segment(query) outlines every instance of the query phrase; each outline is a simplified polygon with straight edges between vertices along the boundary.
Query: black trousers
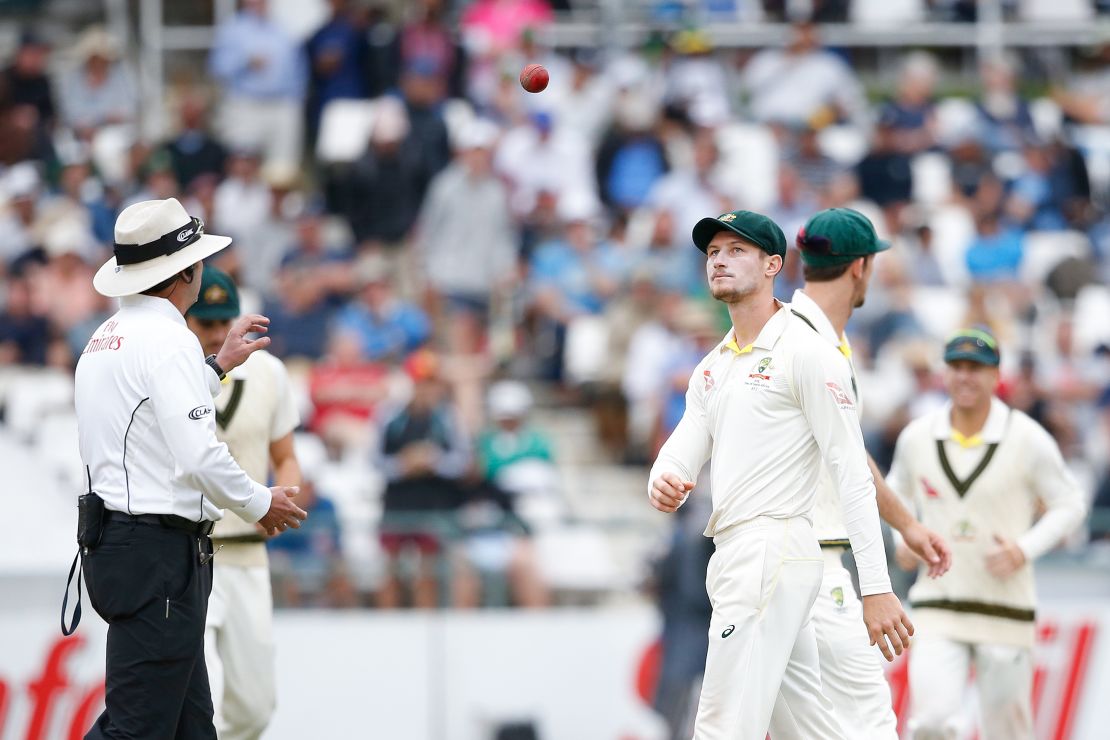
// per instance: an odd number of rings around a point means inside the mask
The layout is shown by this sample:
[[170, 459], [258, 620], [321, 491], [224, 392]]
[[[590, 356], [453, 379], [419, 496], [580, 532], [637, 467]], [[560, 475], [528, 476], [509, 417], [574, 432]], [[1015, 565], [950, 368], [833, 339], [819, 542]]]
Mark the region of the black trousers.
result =
[[139, 522], [106, 521], [100, 545], [84, 559], [84, 572], [91, 605], [108, 624], [106, 655], [106, 708], [86, 735], [86, 740], [133, 738], [156, 740], [216, 740], [211, 694], [204, 657], [203, 642], [208, 601], [212, 582], [212, 564], [200, 565], [200, 551], [211, 553], [210, 539], [182, 531]]

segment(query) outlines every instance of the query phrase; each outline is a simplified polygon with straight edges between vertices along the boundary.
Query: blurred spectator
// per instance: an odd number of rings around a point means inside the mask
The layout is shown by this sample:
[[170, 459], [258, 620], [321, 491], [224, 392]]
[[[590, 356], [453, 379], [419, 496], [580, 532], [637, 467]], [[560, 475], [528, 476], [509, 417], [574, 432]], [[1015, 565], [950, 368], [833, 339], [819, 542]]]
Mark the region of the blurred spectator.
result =
[[477, 0], [466, 8], [461, 17], [460, 24], [469, 47], [482, 52], [499, 53], [516, 47], [526, 29], [535, 29], [548, 23], [552, 18], [550, 6], [543, 0]]
[[110, 124], [128, 124], [134, 122], [138, 107], [137, 94], [131, 74], [122, 61], [118, 42], [101, 27], [93, 25], [83, 33], [73, 52], [79, 65], [67, 72], [61, 81], [59, 98], [63, 122], [72, 129], [81, 140], [89, 140], [99, 127]]
[[1007, 216], [1017, 225], [1027, 230], [1062, 230], [1068, 228], [1064, 213], [1064, 200], [1068, 194], [1061, 188], [1054, 187], [1056, 178], [1052, 176], [1055, 168], [1054, 153], [1047, 143], [1031, 138], [1026, 138], [1021, 143], [1026, 166], [1024, 171], [1011, 186], [1005, 207]]
[[894, 149], [912, 155], [929, 149], [936, 143], [935, 89], [939, 72], [935, 58], [924, 52], [915, 52], [907, 55], [902, 66], [894, 99], [880, 108], [879, 121], [886, 121], [894, 134]]
[[0, 179], [0, 191], [7, 199], [6, 207], [0, 214], [0, 263], [8, 266], [38, 246], [35, 225], [40, 211], [39, 204], [39, 197], [41, 193], [41, 180], [38, 170], [32, 162], [23, 162], [7, 170]]
[[335, 326], [337, 331], [355, 333], [360, 339], [364, 356], [371, 361], [398, 360], [424, 344], [430, 336], [430, 326], [427, 316], [416, 306], [395, 297], [387, 266], [380, 256], [370, 256], [361, 260], [355, 268], [356, 285], [359, 289], [358, 300], [347, 305], [337, 316]]
[[641, 90], [623, 92], [617, 102], [614, 125], [603, 138], [597, 154], [596, 167], [600, 197], [605, 204], [618, 210], [629, 211], [643, 204], [656, 181], [666, 173], [668, 165], [662, 141], [654, 131], [657, 115], [654, 101]]
[[89, 321], [103, 313], [106, 303], [92, 287], [93, 268], [85, 259], [93, 253], [93, 239], [84, 220], [64, 217], [46, 227], [43, 239], [43, 246], [48, 262], [40, 269], [33, 271], [31, 283], [35, 302], [61, 337], [73, 334], [70, 344], [75, 360], [87, 342], [89, 334], [73, 332], [78, 327], [85, 328]]
[[834, 121], [847, 120], [861, 123], [867, 108], [862, 86], [852, 69], [839, 56], [820, 49], [817, 27], [810, 23], [797, 23], [793, 27], [789, 42], [785, 49], [766, 48], [756, 53], [743, 70], [743, 85], [748, 94], [749, 108], [754, 118], [760, 122], [785, 124], [793, 127], [817, 125], [821, 126]]
[[299, 528], [267, 541], [271, 570], [275, 584], [274, 593], [275, 600], [279, 605], [293, 608], [311, 606], [334, 607], [351, 607], [357, 605], [357, 597], [343, 563], [340, 541], [340, 523], [336, 508], [330, 500], [318, 494], [315, 482], [306, 474], [297, 497], [297, 504], [310, 515]]
[[888, 228], [897, 226], [902, 208], [911, 200], [913, 183], [910, 156], [899, 148], [894, 118], [889, 115], [882, 115], [877, 123], [870, 151], [858, 164], [856, 170], [859, 181], [861, 195], [883, 209]]
[[597, 207], [587, 194], [559, 201], [560, 218], [565, 225], [565, 236], [539, 246], [532, 258], [530, 269], [532, 305], [542, 324], [543, 344], [538, 353], [546, 367], [546, 377], [555, 380], [562, 380], [563, 356], [567, 326], [578, 316], [598, 314], [620, 286], [624, 267], [622, 258], [608, 245], [598, 243], [596, 231]]
[[[268, 268], [275, 263], [267, 258], [265, 253], [276, 250], [278, 261], [285, 245], [271, 245], [262, 242], [259, 238], [264, 226], [269, 220], [273, 211], [273, 193], [261, 176], [261, 155], [258, 149], [243, 148], [232, 150], [227, 160], [227, 177], [216, 187], [211, 228], [234, 238], [229, 254], [221, 257], [221, 268], [233, 275], [239, 282], [253, 289], [265, 288], [273, 273]], [[230, 265], [226, 262], [230, 259], [235, 260]]]
[[824, 153], [819, 144], [819, 126], [805, 125], [791, 131], [791, 136], [783, 154], [783, 161], [796, 172], [802, 185], [817, 197], [827, 196], [827, 192], [837, 176], [844, 171], [844, 166]]
[[[1093, 538], [1110, 539], [1110, 458], [1103, 461], [1102, 469], [1098, 474], [1098, 482], [1092, 507], [1092, 519], [1094, 520], [1091, 533]], [[1110, 384], [1103, 389], [1097, 404], [1105, 438], [1110, 438]]]
[[271, 351], [281, 357], [297, 356], [315, 359], [323, 356], [329, 327], [336, 312], [343, 306], [355, 285], [351, 259], [345, 244], [335, 245], [327, 243], [325, 219], [317, 207], [310, 205], [296, 218], [294, 238], [290, 249], [282, 257], [276, 280], [276, 291], [266, 306], [266, 314], [272, 319], [268, 335], [272, 340]]
[[557, 200], [573, 193], [594, 193], [595, 189], [591, 171], [591, 153], [587, 142], [572, 128], [557, 128], [552, 115], [545, 111], [531, 113], [527, 122], [508, 131], [498, 147], [494, 161], [497, 171], [508, 180], [511, 190], [511, 203], [513, 212], [522, 216], [530, 213], [536, 208], [540, 193], [551, 193]]
[[306, 93], [307, 71], [302, 49], [282, 26], [268, 17], [268, 0], [240, 0], [240, 11], [217, 28], [209, 63], [210, 72], [223, 86], [224, 99], [221, 114], [222, 140], [232, 148], [261, 148], [267, 162], [287, 167], [300, 165], [302, 141], [303, 105]]
[[388, 96], [378, 99], [367, 151], [353, 166], [336, 187], [342, 198], [335, 206], [349, 221], [357, 241], [385, 249], [393, 259], [397, 259], [418, 213], [423, 189], [425, 170], [420, 147], [410, 138], [411, 132], [408, 115], [402, 102], [396, 98]]
[[491, 481], [500, 481], [501, 487], [505, 488], [503, 474], [515, 464], [526, 461], [553, 462], [551, 444], [546, 434], [528, 422], [528, 416], [533, 404], [532, 394], [525, 385], [517, 381], [498, 381], [491, 386], [488, 395], [489, 414], [492, 424], [478, 437], [477, 454], [480, 475]]
[[979, 120], [978, 124], [980, 140], [991, 153], [1020, 150], [1023, 141], [1028, 137], [1036, 137], [1036, 132], [1028, 103], [1017, 90], [1016, 79], [1020, 62], [1013, 55], [1001, 55], [981, 63], [980, 74], [983, 84], [982, 92], [976, 106]]
[[402, 27], [399, 40], [400, 52], [400, 64], [402, 68], [418, 67], [435, 82], [439, 95], [460, 98], [464, 96], [464, 86], [466, 58], [446, 17], [446, 4], [444, 0], [418, 0], [413, 11], [413, 18]]
[[904, 262], [906, 271], [917, 285], [934, 287], [943, 285], [947, 282], [940, 267], [939, 258], [935, 251], [933, 230], [920, 212], [915, 211], [903, 212], [905, 225], [895, 242], [897, 252]]
[[689, 29], [677, 32], [670, 42], [677, 56], [667, 70], [663, 98], [664, 104], [679, 106], [691, 120], [702, 125], [716, 125], [728, 119], [730, 108], [728, 93], [729, 87], [724, 68], [719, 59], [714, 56], [711, 40], [703, 31]]
[[497, 128], [488, 121], [476, 121], [460, 134], [455, 162], [434, 180], [422, 210], [415, 244], [429, 289], [434, 295], [439, 320], [449, 323], [442, 328], [448, 333], [450, 346], [457, 352], [471, 353], [477, 350], [489, 315], [491, 301], [506, 295], [516, 274], [516, 236], [505, 187], [492, 171], [491, 152], [497, 137]]
[[22, 33], [13, 60], [0, 77], [0, 142], [0, 162], [10, 164], [26, 158], [49, 159], [51, 149], [50, 136], [54, 126], [56, 114], [52, 84], [47, 72], [50, 48], [35, 32], [29, 30]]
[[[661, 289], [682, 295], [702, 294], [705, 288], [704, 261], [690, 243], [692, 227], [682, 230], [675, 228], [676, 219], [672, 214], [671, 207], [682, 205], [677, 199], [655, 198], [660, 204], [655, 210], [644, 214], [650, 221], [650, 236], [644, 253], [637, 256], [637, 270], [648, 273], [653, 284]], [[719, 207], [708, 207], [701, 213], [712, 213], [723, 210]], [[713, 202], [706, 205], [717, 206], [721, 204]]]
[[[464, 501], [459, 482], [470, 465], [470, 448], [461, 425], [457, 421], [447, 386], [443, 379], [439, 359], [429, 351], [420, 351], [406, 359], [405, 367], [413, 383], [412, 400], [383, 425], [381, 439], [381, 467], [388, 481], [384, 497], [380, 541], [389, 558], [386, 580], [378, 595], [378, 605], [389, 609], [402, 604], [400, 561], [403, 551], [415, 550], [417, 562], [412, 580], [412, 602], [415, 607], [428, 608], [437, 606], [437, 558], [454, 559], [446, 539], [451, 534], [449, 521], [443, 515], [457, 508]], [[461, 570], [463, 563], [455, 558], [454, 565]]]
[[1023, 254], [1023, 238], [1020, 231], [1006, 224], [993, 211], [979, 215], [976, 224], [977, 233], [967, 248], [965, 257], [968, 271], [975, 282], [1016, 282]]
[[400, 80], [400, 91], [409, 120], [410, 132], [406, 145], [420, 151], [423, 166], [421, 176], [419, 198], [423, 198], [429, 181], [447, 165], [451, 157], [451, 146], [444, 114], [444, 101], [445, 89], [437, 73], [435, 64], [431, 59], [417, 58], [405, 64]]
[[575, 137], [585, 142], [591, 153], [595, 152], [602, 136], [609, 125], [613, 114], [613, 103], [614, 93], [611, 75], [599, 71], [598, 52], [591, 48], [577, 48], [571, 55], [572, 65], [568, 83], [560, 89], [551, 92], [555, 100], [549, 105], [558, 128], [573, 132]]
[[[88, 223], [95, 241], [101, 245], [110, 244], [113, 240], [115, 210], [109, 202], [109, 195], [99, 179], [93, 175], [90, 163], [83, 156], [61, 162], [61, 169], [58, 175], [58, 193], [46, 203], [46, 209], [52, 213], [63, 211], [71, 212]], [[100, 256], [99, 250], [92, 250], [84, 255], [91, 263]]]
[[671, 239], [675, 245], [681, 245], [685, 254], [693, 251], [685, 248], [693, 246], [690, 235], [694, 224], [707, 213], [724, 212], [728, 210], [733, 196], [726, 192], [721, 180], [719, 152], [716, 141], [716, 131], [712, 128], [700, 128], [694, 132], [692, 139], [693, 148], [692, 167], [677, 167], [656, 181], [647, 199], [648, 203], [658, 209], [665, 206], [671, 215], [670, 223], [672, 230]]
[[339, 331], [328, 339], [326, 352], [319, 363], [313, 365], [308, 378], [309, 395], [313, 406], [313, 412], [308, 424], [309, 429], [320, 436], [330, 449], [337, 451], [352, 450], [368, 450], [370, 441], [370, 423], [374, 418], [380, 404], [392, 396], [389, 368], [383, 363], [371, 362], [363, 356], [360, 338], [355, 334]]
[[329, 0], [332, 16], [307, 40], [305, 49], [309, 71], [309, 88], [306, 114], [307, 120], [308, 140], [311, 144], [315, 142], [322, 112], [328, 103], [336, 99], [356, 99], [366, 97], [365, 79], [363, 75], [366, 62], [366, 39], [357, 25], [350, 7], [350, 0]]
[[227, 154], [225, 147], [207, 130], [208, 106], [200, 90], [188, 89], [182, 96], [180, 104], [180, 127], [176, 135], [167, 142], [166, 146], [176, 178], [183, 188], [189, 189], [196, 177], [206, 174], [223, 176]]
[[26, 276], [17, 275], [6, 278], [3, 310], [0, 314], [0, 365], [45, 365], [52, 335], [49, 320], [41, 311], [36, 310], [29, 281]]

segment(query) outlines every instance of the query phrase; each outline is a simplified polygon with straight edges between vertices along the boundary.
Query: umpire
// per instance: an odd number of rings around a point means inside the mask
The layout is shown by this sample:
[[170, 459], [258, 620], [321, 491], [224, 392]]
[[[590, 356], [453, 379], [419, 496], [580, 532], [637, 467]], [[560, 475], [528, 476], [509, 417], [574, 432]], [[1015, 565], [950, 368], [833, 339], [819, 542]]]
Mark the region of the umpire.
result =
[[215, 438], [212, 404], [224, 373], [267, 344], [269, 339], [247, 340], [245, 334], [265, 330], [267, 318], [247, 315], [236, 324], [217, 356], [204, 357], [197, 339], [188, 329], [183, 315], [198, 298], [204, 259], [229, 245], [230, 238], [204, 234], [202, 221], [190, 217], [176, 199], [139, 202], [120, 213], [115, 226], [114, 255], [96, 274], [93, 285], [102, 295], [120, 298], [120, 310], [96, 331], [79, 359], [74, 383], [80, 447], [90, 493], [83, 497], [79, 537], [84, 549], [84, 573], [92, 606], [109, 625], [106, 652], [106, 708], [85, 738], [216, 738], [203, 643], [213, 553], [209, 534], [223, 507], [273, 533], [297, 526], [307, 515], [291, 501], [296, 488], [268, 488], [250, 479]]

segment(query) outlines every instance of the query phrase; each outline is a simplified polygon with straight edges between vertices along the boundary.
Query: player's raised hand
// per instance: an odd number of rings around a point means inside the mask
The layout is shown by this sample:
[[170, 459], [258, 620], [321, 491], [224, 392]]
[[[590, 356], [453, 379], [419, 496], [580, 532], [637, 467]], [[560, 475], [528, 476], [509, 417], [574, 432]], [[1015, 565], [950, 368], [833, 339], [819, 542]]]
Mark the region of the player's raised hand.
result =
[[680, 507], [695, 484], [690, 481], [684, 481], [678, 476], [672, 473], [663, 473], [652, 481], [649, 497], [652, 506], [658, 510], [667, 513], [673, 513]]
[[892, 593], [888, 593], [869, 595], [862, 598], [864, 620], [870, 639], [870, 645], [878, 645], [885, 658], [892, 662], [896, 655], [901, 655], [903, 651], [909, 647], [910, 639], [914, 632], [912, 623], [904, 611], [898, 598]]

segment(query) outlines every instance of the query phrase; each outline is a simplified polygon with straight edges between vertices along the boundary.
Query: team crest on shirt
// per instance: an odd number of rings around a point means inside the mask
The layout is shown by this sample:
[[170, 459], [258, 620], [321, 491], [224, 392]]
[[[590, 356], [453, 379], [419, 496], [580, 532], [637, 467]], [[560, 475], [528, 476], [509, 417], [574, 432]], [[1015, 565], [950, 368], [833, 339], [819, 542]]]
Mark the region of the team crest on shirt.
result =
[[848, 395], [837, 383], [829, 381], [825, 383], [826, 388], [833, 397], [836, 403], [841, 410], [849, 410], [853, 408], [853, 402]]
[[837, 607], [838, 611], [843, 612], [845, 608], [844, 603], [845, 605], [844, 591], [842, 587], [838, 586], [830, 589], [830, 596]]
[[772, 362], [772, 357], [766, 356], [761, 359], [755, 367], [753, 372], [748, 375], [746, 385], [753, 388], [763, 389], [771, 387], [772, 376], [765, 374]]
[[710, 370], [707, 369], [703, 371], [704, 384], [705, 382], [704, 391], [709, 392], [713, 387], [715, 385], [715, 381], [712, 376]]
[[957, 522], [953, 529], [953, 539], [960, 541], [973, 541], [976, 537], [977, 531], [973, 524], [968, 519], [964, 519]]

